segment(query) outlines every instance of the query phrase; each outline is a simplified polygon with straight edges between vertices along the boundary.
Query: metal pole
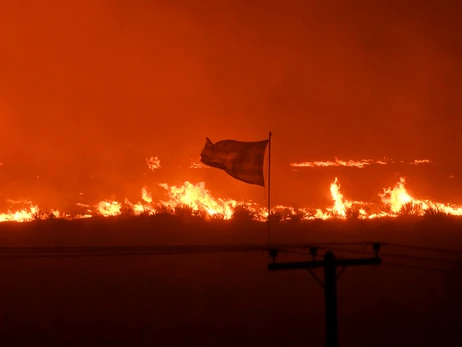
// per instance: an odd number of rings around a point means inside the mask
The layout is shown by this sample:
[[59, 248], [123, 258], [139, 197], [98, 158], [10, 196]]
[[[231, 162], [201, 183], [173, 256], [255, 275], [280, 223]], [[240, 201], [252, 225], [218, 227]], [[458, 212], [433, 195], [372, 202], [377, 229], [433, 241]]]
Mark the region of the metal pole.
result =
[[271, 192], [270, 188], [271, 184], [271, 175], [270, 177], [271, 171], [271, 140], [272, 134], [270, 130], [269, 134], [268, 149], [268, 205], [267, 209], [268, 213], [267, 221], [268, 225], [268, 243], [271, 243], [270, 224], [271, 198]]
[[[278, 251], [274, 249], [270, 250], [270, 255], [273, 260], [268, 266], [268, 271], [293, 270], [308, 269], [312, 275], [324, 288], [325, 295], [326, 335], [326, 342], [325, 346], [330, 347], [337, 347], [338, 336], [337, 333], [337, 290], [336, 285], [338, 276], [336, 272], [337, 267], [375, 265], [381, 264], [381, 259], [377, 254], [380, 247], [380, 243], [372, 243], [376, 254], [375, 258], [336, 259], [332, 251], [327, 251], [324, 256], [324, 260], [317, 260], [309, 261], [276, 263], [275, 260]], [[319, 279], [310, 269], [324, 268], [324, 284]]]
[[327, 251], [324, 256], [324, 260], [325, 264], [324, 272], [325, 306], [326, 328], [326, 347], [337, 347], [337, 296], [336, 283], [337, 279], [336, 270], [336, 261], [333, 252]]

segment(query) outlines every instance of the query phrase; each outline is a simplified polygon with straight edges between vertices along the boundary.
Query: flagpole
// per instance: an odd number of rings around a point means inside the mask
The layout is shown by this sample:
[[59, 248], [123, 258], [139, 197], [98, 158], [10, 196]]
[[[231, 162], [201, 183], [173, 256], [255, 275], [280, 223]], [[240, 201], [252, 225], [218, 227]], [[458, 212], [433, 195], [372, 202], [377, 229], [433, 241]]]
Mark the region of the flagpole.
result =
[[271, 171], [271, 140], [272, 134], [270, 130], [269, 134], [268, 149], [268, 208], [268, 215], [267, 219], [268, 231], [268, 243], [272, 242], [271, 241], [270, 236], [270, 220], [271, 200], [271, 192], [270, 188], [271, 184], [271, 175], [270, 177]]

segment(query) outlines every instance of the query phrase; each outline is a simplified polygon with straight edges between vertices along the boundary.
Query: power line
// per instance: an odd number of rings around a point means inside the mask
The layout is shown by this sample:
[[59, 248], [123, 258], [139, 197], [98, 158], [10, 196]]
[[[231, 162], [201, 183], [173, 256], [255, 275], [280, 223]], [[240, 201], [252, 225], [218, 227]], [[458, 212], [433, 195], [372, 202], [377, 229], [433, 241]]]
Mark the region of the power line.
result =
[[[390, 253], [382, 253], [381, 251], [381, 256], [384, 257], [399, 258], [411, 260], [422, 261], [428, 261], [446, 263], [457, 263], [458, 261], [459, 260], [453, 259], [435, 258], [429, 257], [415, 256], [402, 254]], [[331, 249], [339, 252], [356, 253], [366, 254], [370, 254], [371, 252], [359, 250], [347, 249], [337, 248], [333, 248]]]
[[462, 255], [462, 250], [458, 250], [444, 249], [435, 248], [419, 246], [407, 245], [405, 244], [387, 243], [382, 244], [385, 246], [391, 246], [399, 248], [410, 249], [424, 251], [429, 251], [443, 253], [448, 253], [453, 254]]
[[[367, 265], [378, 265], [382, 263], [382, 256], [378, 256], [381, 244], [373, 242], [372, 247], [375, 254], [373, 257], [363, 258], [344, 259], [335, 257], [333, 251], [335, 249], [340, 252], [371, 253], [363, 250], [355, 250], [330, 247], [324, 254], [324, 260], [316, 260], [318, 248], [314, 247], [310, 249], [313, 260], [307, 261], [276, 263], [277, 251], [273, 250], [270, 254], [274, 261], [268, 265], [268, 270], [272, 271], [285, 270], [298, 270], [302, 269], [307, 270], [324, 289], [326, 320], [326, 347], [337, 347], [337, 280], [343, 273], [346, 267], [350, 266]], [[460, 273], [443, 269], [415, 266], [405, 264], [385, 263], [386, 266], [398, 267], [415, 270], [420, 270], [444, 273], [445, 274], [456, 274], [460, 276]], [[406, 254], [384, 254], [383, 256], [398, 257], [405, 259], [444, 262], [455, 262], [453, 260], [410, 256]], [[312, 270], [316, 268], [324, 268], [324, 284]], [[290, 250], [293, 253], [308, 255], [307, 253], [302, 251]], [[341, 268], [340, 272], [336, 272], [338, 267]]]
[[[380, 252], [382, 259], [389, 258], [397, 258], [416, 261], [423, 261], [443, 263], [451, 265], [456, 265], [461, 264], [459, 259], [450, 259], [415, 256], [405, 254], [385, 253]], [[430, 267], [412, 265], [403, 263], [390, 263], [386, 262], [381, 264], [383, 265], [392, 267], [403, 268], [414, 270], [436, 272], [453, 275], [462, 275], [462, 271], [460, 272], [448, 270], [447, 269]], [[331, 249], [339, 252], [367, 254], [371, 254], [371, 252], [361, 250], [338, 248], [331, 248]], [[457, 254], [457, 252], [444, 252], [446, 253]], [[423, 250], [423, 247], [417, 247], [419, 250]], [[408, 248], [414, 248], [412, 245]], [[425, 248], [426, 252], [428, 250]]]
[[0, 247], [0, 259], [39, 258], [56, 258], [61, 257], [65, 258], [76, 257], [104, 257], [127, 256], [177, 255], [184, 254], [228, 253], [247, 252], [266, 252], [274, 250], [285, 253], [295, 252], [298, 248], [300, 254], [305, 249], [316, 249], [333, 245], [365, 245], [366, 243], [327, 243], [314, 245], [312, 244], [275, 244], [270, 246], [266, 245], [205, 245], [183, 246], [108, 246], [52, 247], [33, 247], [27, 246], [17, 247]]
[[[344, 259], [337, 259], [331, 249], [327, 250], [324, 254], [323, 260], [316, 260], [317, 248], [311, 249], [313, 261], [286, 262], [280, 263], [276, 262], [277, 251], [270, 252], [270, 255], [273, 259], [272, 263], [268, 264], [268, 271], [293, 270], [307, 270], [324, 289], [326, 325], [326, 335], [325, 343], [326, 347], [337, 347], [337, 281], [347, 266], [356, 266], [379, 265], [382, 261], [378, 254], [380, 247], [380, 243], [373, 243], [373, 249], [376, 254], [372, 257], [366, 258]], [[324, 268], [324, 281], [323, 283], [311, 269]], [[341, 268], [340, 272], [337, 272], [337, 268]]]
[[198, 245], [180, 246], [176, 245], [172, 246], [167, 245], [159, 246], [86, 246], [68, 247], [64, 246], [56, 247], [44, 247], [40, 246], [36, 247], [0, 247], [0, 254], [30, 252], [38, 253], [61, 252], [90, 252], [113, 251], [125, 251], [168, 252], [178, 253], [185, 252], [191, 253], [192, 252], [202, 253], [207, 252], [217, 252], [221, 253], [228, 252], [239, 252], [268, 251], [271, 249], [285, 250], [294, 249], [305, 249], [313, 247], [328, 247], [332, 245], [365, 245], [365, 243], [322, 243], [320, 244], [284, 244], [260, 245], [256, 244], [240, 245]]
[[[309, 255], [308, 250], [313, 256], [313, 252], [333, 250], [339, 252], [367, 254], [372, 255], [371, 251], [333, 247], [334, 246], [370, 245], [372, 243], [362, 242], [350, 242], [345, 243], [298, 244], [275, 244], [271, 246], [265, 245], [205, 245], [183, 246], [105, 246], [61, 247], [0, 247], [0, 260], [15, 259], [33, 259], [56, 258], [84, 258], [95, 257], [95, 258], [148, 256], [163, 255], [181, 255], [204, 254], [231, 253], [266, 252], [272, 252], [287, 253], [303, 255]], [[456, 264], [458, 260], [424, 257], [420, 257], [403, 254], [386, 253], [381, 256], [384, 257], [399, 258], [408, 260], [438, 262], [441, 263]], [[452, 274], [457, 274], [457, 272], [450, 271], [443, 269], [423, 267], [400, 263], [385, 263], [384, 265], [404, 268], [416, 270], [422, 270]]]
[[451, 271], [443, 269], [415, 266], [404, 264], [386, 263], [382, 263], [383, 266], [387, 266], [392, 267], [409, 269], [414, 270], [420, 270], [424, 271], [437, 272], [446, 274], [457, 275], [462, 275], [462, 272]]

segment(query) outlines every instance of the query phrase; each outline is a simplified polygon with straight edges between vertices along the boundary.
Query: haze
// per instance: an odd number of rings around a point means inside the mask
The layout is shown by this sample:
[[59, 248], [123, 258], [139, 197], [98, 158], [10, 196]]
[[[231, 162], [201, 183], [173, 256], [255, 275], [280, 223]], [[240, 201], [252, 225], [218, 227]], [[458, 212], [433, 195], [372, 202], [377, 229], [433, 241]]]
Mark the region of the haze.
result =
[[[268, 130], [273, 130], [274, 179], [282, 181], [283, 169], [292, 161], [331, 159], [335, 156], [351, 159], [368, 157], [423, 158], [449, 161], [462, 147], [459, 140], [462, 82], [462, 42], [459, 1], [336, 1], [210, 1], [95, 1], [5, 2], [0, 5], [0, 160], [4, 164], [1, 169], [15, 177], [46, 177], [61, 192], [86, 184], [90, 176], [103, 176], [114, 185], [124, 185], [128, 179], [146, 168], [145, 157], [156, 155], [166, 164], [177, 165], [198, 157], [207, 136], [216, 141], [221, 139], [258, 140], [266, 138]], [[167, 175], [171, 180], [191, 179], [179, 169]]]

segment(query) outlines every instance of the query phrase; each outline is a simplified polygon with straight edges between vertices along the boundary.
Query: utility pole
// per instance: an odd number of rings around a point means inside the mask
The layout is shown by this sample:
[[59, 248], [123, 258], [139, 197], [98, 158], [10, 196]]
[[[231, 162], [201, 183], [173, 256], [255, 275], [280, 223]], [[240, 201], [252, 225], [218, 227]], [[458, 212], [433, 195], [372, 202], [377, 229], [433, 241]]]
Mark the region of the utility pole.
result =
[[[325, 301], [325, 318], [326, 328], [325, 347], [337, 347], [337, 280], [348, 266], [377, 265], [381, 264], [381, 258], [377, 256], [380, 249], [380, 243], [373, 243], [372, 245], [375, 252], [375, 256], [371, 258], [337, 259], [332, 251], [326, 251], [323, 260], [316, 260], [318, 247], [311, 247], [310, 252], [313, 257], [313, 261], [294, 262], [276, 263], [277, 250], [270, 250], [270, 255], [273, 260], [268, 266], [269, 271], [295, 270], [306, 269], [324, 289]], [[312, 269], [324, 267], [324, 283], [320, 280], [312, 270]], [[342, 268], [337, 275], [337, 267]]]

